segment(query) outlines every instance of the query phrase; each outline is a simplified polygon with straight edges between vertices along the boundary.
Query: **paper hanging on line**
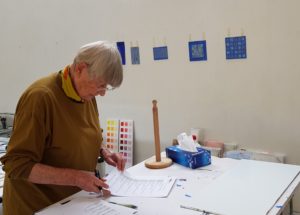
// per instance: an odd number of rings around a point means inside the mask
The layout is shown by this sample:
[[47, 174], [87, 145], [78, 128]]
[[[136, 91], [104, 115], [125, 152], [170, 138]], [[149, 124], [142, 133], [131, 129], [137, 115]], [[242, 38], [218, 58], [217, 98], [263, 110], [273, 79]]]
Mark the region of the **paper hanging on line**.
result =
[[173, 186], [176, 179], [176, 177], [162, 176], [132, 176], [127, 172], [121, 172], [114, 170], [105, 178], [107, 179], [106, 183], [108, 183], [111, 194], [115, 196], [140, 197], [167, 197]]
[[132, 209], [127, 207], [117, 205], [109, 203], [97, 197], [92, 198], [86, 197], [76, 197], [76, 198], [69, 200], [71, 201], [65, 201], [68, 203], [57, 203], [39, 212], [35, 213], [35, 215], [67, 215], [65, 214], [80, 215], [84, 214], [87, 215], [96, 215], [94, 214], [101, 215], [132, 215], [137, 213], [137, 210]]

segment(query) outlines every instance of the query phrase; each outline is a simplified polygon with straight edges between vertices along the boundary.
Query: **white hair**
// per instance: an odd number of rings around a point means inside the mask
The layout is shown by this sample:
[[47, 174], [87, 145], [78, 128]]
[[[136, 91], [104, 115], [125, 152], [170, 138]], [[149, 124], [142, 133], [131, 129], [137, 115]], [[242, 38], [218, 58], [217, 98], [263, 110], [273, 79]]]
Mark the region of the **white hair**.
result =
[[123, 70], [122, 66], [120, 53], [115, 45], [107, 41], [99, 41], [87, 44], [81, 47], [78, 52], [74, 59], [74, 65], [83, 62], [87, 64], [89, 69], [88, 71], [91, 78], [99, 77], [103, 78], [105, 82], [113, 87], [119, 87], [123, 80]]

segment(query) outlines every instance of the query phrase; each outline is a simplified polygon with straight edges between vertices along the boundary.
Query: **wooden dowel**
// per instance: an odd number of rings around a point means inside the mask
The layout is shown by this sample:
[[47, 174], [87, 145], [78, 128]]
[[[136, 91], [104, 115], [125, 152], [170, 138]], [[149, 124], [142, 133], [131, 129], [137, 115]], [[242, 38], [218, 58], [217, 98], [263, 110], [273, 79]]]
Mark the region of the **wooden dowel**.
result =
[[154, 100], [152, 101], [153, 105], [153, 109], [152, 107], [153, 115], [154, 132], [155, 145], [155, 149], [156, 161], [159, 162], [161, 161], [160, 143], [159, 128], [158, 113], [157, 102], [158, 101]]

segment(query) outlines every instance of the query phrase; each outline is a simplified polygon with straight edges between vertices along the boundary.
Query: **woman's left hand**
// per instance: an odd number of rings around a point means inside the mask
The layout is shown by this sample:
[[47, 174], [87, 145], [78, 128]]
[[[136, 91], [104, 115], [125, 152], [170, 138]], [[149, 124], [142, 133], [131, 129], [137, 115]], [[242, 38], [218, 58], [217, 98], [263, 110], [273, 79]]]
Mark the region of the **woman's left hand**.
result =
[[126, 160], [121, 153], [112, 153], [108, 150], [103, 148], [101, 150], [101, 155], [107, 163], [113, 166], [115, 166], [118, 170], [123, 171], [125, 167]]

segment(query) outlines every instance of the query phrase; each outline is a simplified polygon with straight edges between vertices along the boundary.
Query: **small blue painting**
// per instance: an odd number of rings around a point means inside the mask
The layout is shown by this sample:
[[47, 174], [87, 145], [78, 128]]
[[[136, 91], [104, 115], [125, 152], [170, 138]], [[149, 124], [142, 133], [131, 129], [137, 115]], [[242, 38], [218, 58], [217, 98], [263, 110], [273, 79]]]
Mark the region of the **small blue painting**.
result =
[[154, 60], [164, 60], [168, 59], [168, 50], [167, 46], [162, 46], [160, 47], [155, 47], [153, 48], [153, 52]]
[[226, 59], [243, 59], [247, 58], [246, 45], [246, 36], [240, 36], [238, 37], [227, 37], [225, 38], [226, 52]]
[[117, 43], [117, 47], [121, 56], [122, 61], [122, 65], [125, 65], [126, 64], [125, 49], [125, 42], [117, 42], [116, 45]]
[[189, 55], [190, 61], [205, 61], [207, 60], [207, 56], [206, 41], [204, 40], [202, 41], [193, 41], [189, 42]]
[[132, 64], [136, 65], [139, 64], [140, 64], [140, 60], [139, 47], [131, 47], [131, 60]]

